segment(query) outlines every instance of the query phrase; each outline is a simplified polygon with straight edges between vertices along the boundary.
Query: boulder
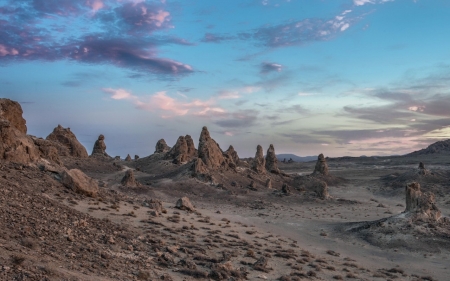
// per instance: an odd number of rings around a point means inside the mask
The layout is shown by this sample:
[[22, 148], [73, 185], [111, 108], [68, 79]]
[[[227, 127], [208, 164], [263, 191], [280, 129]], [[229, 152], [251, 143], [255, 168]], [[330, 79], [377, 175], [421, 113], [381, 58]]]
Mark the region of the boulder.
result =
[[412, 214], [417, 218], [426, 218], [430, 219], [434, 221], [438, 221], [442, 215], [440, 211], [435, 204], [435, 195], [430, 192], [421, 193], [420, 184], [416, 182], [411, 183], [406, 185], [405, 189], [406, 197], [406, 208], [404, 212]]
[[208, 169], [216, 170], [222, 167], [223, 168], [228, 166], [223, 155], [223, 152], [220, 147], [215, 141], [215, 140], [211, 138], [208, 130], [206, 126], [204, 126], [200, 135], [199, 141], [198, 154], [198, 158], [201, 159]]
[[265, 159], [263, 154], [263, 150], [260, 144], [257, 147], [257, 151], [253, 160], [253, 162], [252, 169], [259, 174], [263, 174], [266, 172], [265, 165]]
[[81, 170], [77, 169], [73, 169], [69, 170], [62, 171], [61, 177], [61, 181], [63, 185], [75, 192], [86, 195], [92, 197], [96, 197], [99, 189], [97, 181], [91, 178], [84, 174]]
[[162, 201], [161, 201], [157, 199], [153, 199], [153, 198], [145, 202], [147, 203], [149, 208], [154, 210], [159, 213], [162, 213], [166, 211], [162, 204]]
[[94, 145], [93, 150], [91, 156], [110, 157], [106, 152], [106, 145], [104, 141], [105, 137], [101, 134], [96, 141]]
[[159, 139], [155, 147], [155, 152], [153, 153], [164, 153], [168, 152], [171, 148], [167, 145], [164, 139]]
[[279, 174], [280, 172], [279, 168], [278, 167], [278, 160], [276, 156], [275, 151], [273, 144], [270, 144], [269, 148], [268, 148], [265, 160], [265, 166], [266, 170], [270, 172], [275, 174]]
[[125, 174], [121, 181], [121, 184], [126, 187], [137, 187], [141, 185], [140, 183], [136, 181], [133, 170], [129, 169], [125, 172]]
[[287, 195], [290, 194], [291, 191], [289, 185], [288, 186], [285, 182], [282, 186], [282, 193]]
[[134, 158], [134, 160], [138, 160], [140, 157], [137, 155], [135, 155]]
[[0, 98], [0, 119], [7, 120], [9, 121], [11, 126], [17, 129], [20, 133], [25, 134], [27, 133], [26, 120], [22, 117], [23, 113], [21, 106], [18, 102], [8, 99], [4, 98]]
[[[88, 154], [85, 148], [77, 139], [74, 133], [68, 128], [64, 128], [59, 124], [53, 131], [52, 133], [48, 135], [46, 139], [59, 143], [68, 150], [64, 150], [60, 151], [59, 150], [60, 156], [70, 156], [80, 158], [88, 158]], [[68, 153], [68, 155], [65, 154]]]
[[188, 197], [182, 197], [176, 202], [176, 206], [175, 207], [179, 209], [184, 210], [191, 211], [191, 212], [195, 211], [195, 209], [191, 203]]
[[125, 159], [125, 161], [129, 161], [127, 162], [132, 161], [131, 157], [128, 153], [127, 156]]
[[328, 174], [328, 166], [325, 158], [323, 154], [320, 154], [318, 157], [313, 174], [329, 175]]

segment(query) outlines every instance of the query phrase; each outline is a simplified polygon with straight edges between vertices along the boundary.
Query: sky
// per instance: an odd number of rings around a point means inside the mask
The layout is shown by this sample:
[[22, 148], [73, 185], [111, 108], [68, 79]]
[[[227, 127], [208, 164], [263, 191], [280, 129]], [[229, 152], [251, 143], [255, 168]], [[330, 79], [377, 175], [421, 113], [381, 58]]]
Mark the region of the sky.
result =
[[45, 138], [58, 124], [70, 128], [90, 153], [99, 134], [104, 134], [108, 153], [113, 156], [138, 155], [142, 157], [153, 153], [157, 141], [162, 138], [172, 147], [179, 136], [190, 134], [196, 142], [203, 126], [207, 126], [211, 135], [225, 151], [232, 144], [241, 157], [253, 156], [259, 143], [265, 151], [272, 142], [277, 154], [288, 153], [305, 156], [323, 153], [327, 156], [399, 155], [423, 148], [436, 141], [450, 138], [450, 1], [446, 0], [202, 0], [180, 1], [110, 0], [0, 0], [0, 96], [21, 102], [29, 134]]

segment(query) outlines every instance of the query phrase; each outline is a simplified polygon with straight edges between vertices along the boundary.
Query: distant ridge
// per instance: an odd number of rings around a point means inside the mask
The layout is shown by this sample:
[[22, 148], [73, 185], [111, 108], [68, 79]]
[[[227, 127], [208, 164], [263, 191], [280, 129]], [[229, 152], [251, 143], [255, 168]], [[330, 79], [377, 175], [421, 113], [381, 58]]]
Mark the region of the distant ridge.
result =
[[423, 149], [410, 153], [404, 156], [414, 156], [432, 154], [437, 154], [441, 153], [445, 154], [449, 153], [450, 155], [450, 139], [447, 140], [441, 141], [439, 141], [434, 143], [428, 146], [427, 148]]
[[292, 154], [277, 154], [276, 156], [279, 161], [283, 161], [285, 158], [287, 162], [291, 157], [293, 161], [298, 162], [306, 162], [313, 161], [317, 160], [317, 156], [307, 156], [303, 157]]

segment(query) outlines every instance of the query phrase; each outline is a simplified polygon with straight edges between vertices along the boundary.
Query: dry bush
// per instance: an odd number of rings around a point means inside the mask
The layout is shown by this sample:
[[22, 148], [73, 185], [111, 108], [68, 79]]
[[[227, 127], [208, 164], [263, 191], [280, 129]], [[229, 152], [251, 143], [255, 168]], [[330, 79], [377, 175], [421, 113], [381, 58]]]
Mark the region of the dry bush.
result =
[[18, 266], [22, 265], [25, 260], [25, 257], [24, 256], [15, 254], [16, 255], [12, 255], [11, 258], [12, 263], [16, 266]]

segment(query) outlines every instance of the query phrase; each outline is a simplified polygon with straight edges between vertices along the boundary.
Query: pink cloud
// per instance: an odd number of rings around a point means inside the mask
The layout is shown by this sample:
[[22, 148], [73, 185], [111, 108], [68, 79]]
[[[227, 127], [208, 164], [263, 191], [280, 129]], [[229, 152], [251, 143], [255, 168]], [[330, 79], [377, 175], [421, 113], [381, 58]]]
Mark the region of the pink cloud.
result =
[[163, 23], [167, 20], [170, 15], [170, 13], [166, 11], [160, 10], [155, 14], [152, 14], [149, 18], [155, 21], [156, 21], [155, 24], [156, 26], [161, 27]]
[[108, 94], [110, 94], [112, 99], [118, 100], [127, 99], [131, 99], [135, 97], [129, 92], [123, 89], [117, 89], [107, 88], [103, 88], [102, 91]]
[[105, 7], [105, 6], [102, 0], [95, 0], [90, 2], [89, 3], [89, 4], [93, 11], [96, 12], [101, 9]]
[[19, 51], [17, 49], [13, 48], [8, 48], [4, 45], [0, 44], [0, 56], [12, 55], [15, 56], [13, 55], [18, 55], [19, 53]]

